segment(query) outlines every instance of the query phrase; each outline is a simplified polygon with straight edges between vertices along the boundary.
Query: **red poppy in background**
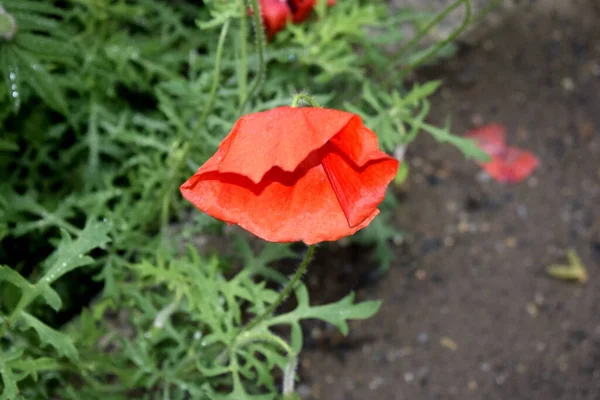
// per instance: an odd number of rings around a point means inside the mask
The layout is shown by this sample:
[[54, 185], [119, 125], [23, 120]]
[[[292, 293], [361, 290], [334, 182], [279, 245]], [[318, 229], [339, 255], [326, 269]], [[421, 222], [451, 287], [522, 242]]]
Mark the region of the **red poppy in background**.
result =
[[263, 23], [268, 37], [271, 38], [278, 32], [284, 29], [291, 14], [290, 10], [287, 4], [286, 0], [260, 0], [260, 4]]
[[530, 176], [539, 164], [539, 160], [531, 152], [514, 147], [508, 147], [505, 142], [506, 134], [504, 126], [496, 124], [490, 124], [468, 131], [465, 137], [474, 139], [482, 149], [491, 157], [491, 161], [480, 164], [487, 174], [497, 181], [503, 183], [517, 183], [525, 179]]
[[377, 207], [384, 197], [387, 186], [395, 176], [398, 168], [398, 161], [379, 150], [377, 136], [364, 125], [358, 115], [333, 109], [280, 107], [271, 110], [243, 116], [236, 123], [217, 151], [180, 189], [183, 196], [203, 212], [229, 223], [237, 224], [267, 241], [280, 242], [302, 241], [308, 244], [335, 240], [352, 234], [368, 225], [379, 212]]
[[302, 22], [308, 18], [311, 14], [318, 0], [288, 0], [288, 4], [291, 11], [292, 16], [292, 20], [294, 23], [298, 23]]

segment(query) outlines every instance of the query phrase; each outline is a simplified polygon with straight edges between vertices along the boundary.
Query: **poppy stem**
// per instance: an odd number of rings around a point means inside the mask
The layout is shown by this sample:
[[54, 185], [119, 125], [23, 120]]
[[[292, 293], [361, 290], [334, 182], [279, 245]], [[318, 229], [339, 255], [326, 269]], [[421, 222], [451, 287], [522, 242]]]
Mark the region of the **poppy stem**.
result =
[[407, 73], [428, 62], [444, 47], [451, 43], [467, 28], [471, 18], [471, 0], [457, 0], [439, 14], [418, 34], [405, 46], [400, 50], [399, 55], [395, 55], [396, 59], [391, 70], [396, 70], [398, 65], [404, 61], [403, 55], [423, 38], [431, 29], [442, 21], [448, 14], [456, 9], [459, 5], [464, 4], [465, 8], [465, 14], [460, 26], [453, 30], [446, 39], [440, 41], [435, 45], [426, 51], [423, 55], [407, 65], [402, 67], [397, 74], [393, 74], [387, 81], [391, 80], [400, 81], [404, 80]]
[[277, 308], [280, 305], [287, 299], [305, 272], [313, 257], [317, 245], [310, 245], [299, 267], [293, 276], [280, 293], [278, 297], [265, 311], [265, 312], [251, 320], [247, 325], [243, 327], [242, 332], [249, 331], [261, 323], [273, 313]]
[[262, 13], [259, 2], [258, 0], [249, 0], [250, 5], [252, 6], [253, 14], [253, 23], [255, 28], [257, 53], [258, 57], [258, 68], [254, 83], [245, 97], [240, 107], [240, 114], [244, 114], [245, 109], [249, 101], [262, 86], [266, 76], [266, 68], [265, 55], [266, 41], [264, 28], [262, 20]]
[[303, 101], [307, 103], [313, 107], [321, 107], [314, 98], [304, 93], [299, 93], [294, 96], [291, 106], [292, 108], [296, 108], [297, 107], [299, 102]]
[[223, 50], [225, 41], [229, 27], [230, 23], [228, 18], [223, 25], [219, 38], [217, 46], [215, 62], [213, 82], [211, 88], [208, 101], [205, 106], [202, 114], [200, 118], [199, 126], [201, 130], [209, 114], [212, 110], [214, 103], [217, 91], [219, 84], [221, 73], [221, 63]]

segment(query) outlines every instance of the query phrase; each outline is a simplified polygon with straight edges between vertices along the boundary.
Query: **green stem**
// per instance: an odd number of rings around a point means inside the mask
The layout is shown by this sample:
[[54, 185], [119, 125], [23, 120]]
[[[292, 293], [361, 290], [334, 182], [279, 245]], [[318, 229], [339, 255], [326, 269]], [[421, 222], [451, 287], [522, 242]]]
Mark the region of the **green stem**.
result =
[[213, 82], [209, 96], [209, 100], [205, 107], [198, 125], [201, 129], [205, 122], [213, 106], [220, 79], [220, 68], [222, 57], [223, 50], [225, 41], [230, 23], [230, 20], [227, 20], [224, 24], [221, 31], [217, 47], [215, 65]]
[[283, 383], [283, 396], [286, 398], [294, 393], [295, 378], [298, 361], [297, 354], [293, 350], [289, 344], [279, 337], [270, 333], [255, 333], [247, 332], [240, 335], [234, 347], [233, 352], [235, 352], [237, 348], [253, 342], [266, 342], [278, 346], [283, 349], [287, 355], [288, 361], [284, 370]]
[[306, 270], [314, 254], [316, 247], [315, 245], [310, 245], [299, 267], [292, 278], [280, 293], [277, 299], [266, 309], [264, 313], [256, 317], [245, 326], [242, 328], [242, 332], [248, 332], [261, 323], [273, 313], [280, 304], [284, 302], [294, 289], [298, 281], [299, 281]]
[[[239, 93], [239, 99], [241, 105], [247, 93], [247, 80], [248, 62], [247, 39], [247, 19], [244, 12], [240, 21], [240, 35], [239, 46], [241, 62], [238, 63], [238, 71]], [[246, 0], [239, 0], [241, 10], [245, 10], [246, 6]]]
[[255, 94], [263, 84], [265, 79], [266, 73], [265, 53], [266, 41], [262, 19], [261, 9], [258, 0], [250, 0], [253, 12], [253, 19], [256, 35], [256, 43], [259, 63], [255, 81], [249, 92], [243, 101], [240, 107], [240, 114], [243, 114], [249, 101]]
[[314, 98], [306, 94], [302, 93], [297, 93], [293, 99], [291, 106], [293, 108], [297, 107], [299, 102], [303, 101], [307, 103], [313, 107], [320, 107], [320, 106]]
[[439, 14], [423, 29], [396, 54], [396, 60], [389, 69], [396, 70], [397, 66], [403, 61], [402, 56], [413, 47], [435, 26], [440, 23], [443, 19], [460, 5], [465, 3], [465, 15], [460, 26], [456, 29], [446, 38], [433, 47], [418, 59], [399, 71], [399, 74], [395, 74], [385, 80], [387, 82], [391, 80], [401, 81], [409, 71], [430, 60], [441, 48], [454, 41], [458, 35], [464, 31], [468, 25], [471, 17], [471, 0], [457, 0]]

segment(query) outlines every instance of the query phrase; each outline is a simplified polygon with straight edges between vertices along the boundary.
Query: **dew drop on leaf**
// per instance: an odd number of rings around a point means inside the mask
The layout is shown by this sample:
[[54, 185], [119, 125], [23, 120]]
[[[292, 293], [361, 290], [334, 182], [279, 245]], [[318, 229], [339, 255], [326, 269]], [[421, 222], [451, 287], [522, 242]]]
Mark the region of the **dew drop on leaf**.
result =
[[148, 331], [146, 332], [145, 332], [144, 336], [146, 339], [150, 339], [152, 336], [152, 332]]

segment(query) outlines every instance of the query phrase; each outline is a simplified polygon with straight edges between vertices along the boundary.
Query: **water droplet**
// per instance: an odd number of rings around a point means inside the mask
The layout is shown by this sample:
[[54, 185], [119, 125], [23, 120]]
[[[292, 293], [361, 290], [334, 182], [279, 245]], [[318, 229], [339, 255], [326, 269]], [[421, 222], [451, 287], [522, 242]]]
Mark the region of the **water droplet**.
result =
[[14, 98], [18, 98], [19, 97], [19, 93], [17, 91], [13, 91], [12, 93], [12, 97]]
[[107, 218], [103, 218], [102, 221], [102, 222], [107, 223], [108, 223], [108, 219]]
[[14, 72], [10, 72], [9, 75], [9, 79], [12, 80], [16, 80], [16, 74]]
[[295, 61], [296, 60], [296, 56], [295, 54], [291, 54], [288, 56], [288, 60], [291, 62]]
[[39, 66], [38, 64], [34, 64], [30, 67], [32, 67], [32, 69], [37, 70], [39, 70]]
[[67, 263], [65, 262], [64, 261], [61, 265], [62, 268], [66, 268], [67, 267]]
[[207, 345], [206, 341], [204, 339], [201, 343], [202, 348], [203, 347]]
[[14, 92], [15, 91], [18, 89], [17, 85], [13, 83], [11, 86], [11, 88]]
[[193, 336], [194, 340], [198, 340], [202, 337], [202, 333], [200, 331], [196, 331]]
[[146, 339], [150, 339], [152, 336], [152, 332], [150, 331], [146, 331], [148, 332], [145, 332], [144, 336]]

